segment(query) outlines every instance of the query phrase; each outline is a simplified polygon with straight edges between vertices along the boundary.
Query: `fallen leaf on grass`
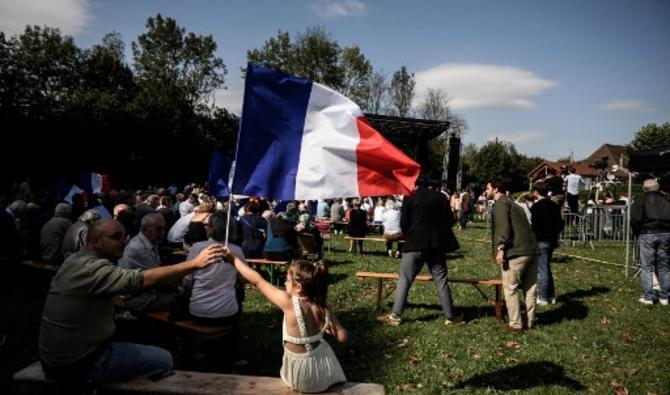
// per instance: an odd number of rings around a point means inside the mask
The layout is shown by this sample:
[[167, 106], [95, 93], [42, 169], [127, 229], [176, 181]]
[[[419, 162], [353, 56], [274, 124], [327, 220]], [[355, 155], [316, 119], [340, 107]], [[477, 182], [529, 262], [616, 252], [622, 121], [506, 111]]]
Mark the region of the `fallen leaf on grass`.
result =
[[636, 374], [638, 369], [634, 368], [616, 368], [615, 366], [614, 370], [619, 373], [625, 374], [626, 376], [630, 377]]
[[615, 395], [628, 395], [629, 391], [621, 384], [616, 380], [612, 380], [610, 384], [613, 391]]
[[481, 358], [479, 354], [473, 354], [472, 357], [473, 359], [478, 360]]
[[604, 324], [608, 324], [610, 322], [608, 318], [605, 316], [600, 319], [600, 323]]
[[396, 388], [402, 391], [405, 391], [413, 388], [414, 385], [410, 383], [401, 383], [403, 384], [399, 384]]
[[396, 345], [398, 348], [402, 348], [408, 345], [410, 341], [411, 340], [407, 337], [405, 337]]
[[420, 360], [417, 356], [413, 355], [411, 357], [410, 355], [409, 362], [410, 364], [415, 365], [419, 363], [420, 361]]
[[450, 357], [450, 354], [449, 354], [445, 352], [444, 351], [441, 355], [441, 358], [446, 359]]
[[387, 360], [391, 359], [392, 357], [392, 355], [388, 354], [384, 354], [384, 359]]
[[514, 340], [509, 340], [511, 341], [506, 342], [505, 346], [508, 348], [513, 349], [517, 349], [521, 347], [520, 343]]

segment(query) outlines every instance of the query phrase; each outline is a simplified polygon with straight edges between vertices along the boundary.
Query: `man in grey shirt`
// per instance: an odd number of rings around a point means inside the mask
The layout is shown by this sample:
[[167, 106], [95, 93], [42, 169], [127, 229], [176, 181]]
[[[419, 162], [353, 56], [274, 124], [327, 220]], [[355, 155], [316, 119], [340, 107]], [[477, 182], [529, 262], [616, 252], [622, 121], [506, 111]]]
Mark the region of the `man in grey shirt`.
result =
[[113, 296], [117, 294], [136, 292], [162, 284], [173, 282], [198, 269], [204, 268], [222, 258], [222, 247], [218, 245], [209, 246], [193, 259], [179, 264], [155, 268], [143, 271], [122, 269], [113, 262], [122, 256], [126, 238], [123, 226], [116, 220], [101, 220], [89, 226], [86, 247], [67, 258], [52, 280], [43, 311], [39, 336], [39, 353], [43, 368], [48, 377], [64, 384], [94, 385], [99, 382], [120, 380], [158, 369], [168, 370], [172, 368], [172, 358], [169, 352], [158, 347], [110, 341], [115, 331]]
[[141, 228], [139, 233], [130, 240], [123, 253], [123, 255], [119, 261], [119, 266], [126, 269], [148, 269], [161, 266], [161, 264], [158, 247], [165, 237], [166, 225], [162, 215], [157, 213], [152, 213], [144, 216], [141, 221]]

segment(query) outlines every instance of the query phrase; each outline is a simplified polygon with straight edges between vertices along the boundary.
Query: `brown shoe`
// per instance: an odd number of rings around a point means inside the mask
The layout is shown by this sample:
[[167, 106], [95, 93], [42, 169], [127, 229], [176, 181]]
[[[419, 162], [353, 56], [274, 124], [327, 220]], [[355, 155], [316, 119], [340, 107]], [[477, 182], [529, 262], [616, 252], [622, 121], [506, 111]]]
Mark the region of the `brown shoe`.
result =
[[507, 324], [504, 325], [504, 330], [510, 333], [519, 333], [523, 331], [523, 328], [516, 328], [512, 327]]

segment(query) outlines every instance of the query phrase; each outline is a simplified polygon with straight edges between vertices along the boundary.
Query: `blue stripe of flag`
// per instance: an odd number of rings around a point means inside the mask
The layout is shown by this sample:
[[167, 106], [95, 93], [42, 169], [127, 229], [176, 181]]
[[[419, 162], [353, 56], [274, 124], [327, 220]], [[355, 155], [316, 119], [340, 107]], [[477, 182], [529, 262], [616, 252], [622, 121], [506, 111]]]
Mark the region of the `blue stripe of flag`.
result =
[[242, 116], [238, 138], [235, 172], [232, 189], [234, 194], [255, 195], [284, 200], [294, 199], [299, 158], [307, 107], [312, 86], [312, 82], [256, 65], [248, 64], [246, 76]]

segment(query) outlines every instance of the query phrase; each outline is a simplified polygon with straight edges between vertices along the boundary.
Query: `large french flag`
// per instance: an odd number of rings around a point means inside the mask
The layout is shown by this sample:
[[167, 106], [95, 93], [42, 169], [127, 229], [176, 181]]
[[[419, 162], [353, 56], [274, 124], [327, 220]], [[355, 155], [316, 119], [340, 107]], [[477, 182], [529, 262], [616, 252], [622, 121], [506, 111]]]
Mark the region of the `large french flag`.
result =
[[232, 193], [259, 196], [283, 200], [363, 196], [374, 196], [411, 193], [421, 168], [418, 164], [389, 142], [368, 124], [358, 106], [346, 97], [320, 84], [263, 67], [249, 64], [247, 68], [242, 116], [239, 133]]

